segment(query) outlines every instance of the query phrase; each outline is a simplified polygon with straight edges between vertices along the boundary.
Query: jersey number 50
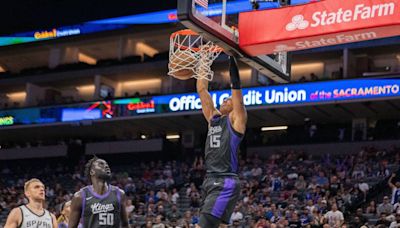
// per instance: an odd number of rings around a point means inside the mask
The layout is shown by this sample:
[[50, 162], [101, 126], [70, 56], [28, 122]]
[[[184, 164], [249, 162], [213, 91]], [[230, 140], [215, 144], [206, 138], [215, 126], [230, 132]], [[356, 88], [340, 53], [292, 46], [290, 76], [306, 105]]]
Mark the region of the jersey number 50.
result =
[[114, 225], [114, 214], [110, 213], [100, 213], [99, 216], [99, 225]]
[[220, 139], [221, 135], [211, 135], [210, 140], [210, 147], [213, 148], [219, 148], [221, 143], [220, 144]]

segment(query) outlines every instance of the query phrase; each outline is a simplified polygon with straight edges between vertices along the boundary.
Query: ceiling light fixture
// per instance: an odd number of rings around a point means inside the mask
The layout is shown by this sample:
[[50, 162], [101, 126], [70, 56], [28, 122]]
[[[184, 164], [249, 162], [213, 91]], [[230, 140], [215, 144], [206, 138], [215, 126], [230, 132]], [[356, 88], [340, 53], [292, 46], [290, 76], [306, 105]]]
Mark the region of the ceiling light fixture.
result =
[[261, 131], [274, 131], [283, 130], [287, 130], [288, 128], [288, 126], [274, 126], [272, 127], [263, 127], [262, 126]]

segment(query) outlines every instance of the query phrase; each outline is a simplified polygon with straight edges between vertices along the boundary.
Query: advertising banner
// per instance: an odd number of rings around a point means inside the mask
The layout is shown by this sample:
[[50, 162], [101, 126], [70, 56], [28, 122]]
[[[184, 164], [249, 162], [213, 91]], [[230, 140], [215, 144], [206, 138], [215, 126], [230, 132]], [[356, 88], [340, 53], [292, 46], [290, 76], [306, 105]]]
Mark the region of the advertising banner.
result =
[[241, 13], [239, 17], [239, 43], [241, 48], [250, 55], [254, 56], [285, 51], [293, 51], [348, 43], [357, 42], [400, 35], [400, 5], [398, 0], [324, 0], [306, 4], [273, 9], [245, 12]]
[[[176, 94], [150, 97], [117, 99], [113, 100], [91, 102], [61, 106], [16, 109], [0, 111], [0, 126], [21, 125], [37, 124], [89, 120], [108, 119], [122, 117], [130, 117], [151, 114], [159, 114], [160, 116], [167, 113], [183, 113], [189, 111], [196, 111], [201, 109], [201, 104], [199, 96], [195, 93], [188, 93], [186, 94]], [[293, 105], [321, 104], [326, 103], [350, 101], [369, 100], [400, 97], [400, 79], [396, 78], [390, 79], [361, 79], [334, 81], [317, 82], [292, 84], [264, 87], [244, 88], [243, 93], [244, 103], [250, 110], [252, 107], [265, 108], [272, 106], [286, 105], [285, 107]], [[226, 98], [230, 97], [230, 90], [209, 91], [216, 108], [220, 106]]]

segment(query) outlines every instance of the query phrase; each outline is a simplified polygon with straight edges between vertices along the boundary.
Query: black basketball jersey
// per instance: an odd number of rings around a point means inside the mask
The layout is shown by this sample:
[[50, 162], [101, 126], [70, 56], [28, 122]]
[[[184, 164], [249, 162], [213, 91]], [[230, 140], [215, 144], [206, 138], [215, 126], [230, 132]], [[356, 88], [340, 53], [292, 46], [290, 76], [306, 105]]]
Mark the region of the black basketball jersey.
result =
[[243, 135], [235, 131], [231, 125], [230, 121], [228, 116], [214, 116], [211, 120], [209, 126], [205, 148], [205, 161], [206, 169], [207, 173], [238, 173], [238, 151], [240, 143], [243, 137]]
[[82, 208], [81, 223], [84, 228], [95, 228], [99, 227], [106, 228], [110, 227], [116, 228], [120, 227], [121, 198], [121, 193], [118, 187], [110, 185], [109, 186], [108, 190], [105, 194], [101, 195], [95, 193], [92, 186], [87, 186], [81, 189], [82, 203]]

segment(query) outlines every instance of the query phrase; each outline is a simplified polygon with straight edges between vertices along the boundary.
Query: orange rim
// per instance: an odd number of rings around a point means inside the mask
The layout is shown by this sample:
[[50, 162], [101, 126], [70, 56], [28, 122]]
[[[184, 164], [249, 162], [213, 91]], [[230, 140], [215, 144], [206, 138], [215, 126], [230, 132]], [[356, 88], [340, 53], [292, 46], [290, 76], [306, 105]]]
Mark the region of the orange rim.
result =
[[185, 36], [189, 35], [190, 36], [199, 35], [199, 34], [189, 29], [183, 29], [185, 30], [180, 30], [173, 33], [172, 33], [170, 37], [173, 38], [178, 35], [187, 35]]
[[[186, 36], [199, 36], [199, 34], [189, 29], [183, 29], [185, 30], [180, 30], [175, 32], [171, 34], [170, 39], [174, 39], [175, 37], [179, 35]], [[190, 49], [196, 52], [200, 51], [200, 48], [196, 47], [188, 48], [190, 47], [181, 44], [177, 45], [175, 42], [174, 44], [177, 48], [179, 45], [181, 50], [185, 50]], [[222, 52], [223, 50], [222, 48], [216, 45], [215, 45], [208, 51], [215, 52]]]

